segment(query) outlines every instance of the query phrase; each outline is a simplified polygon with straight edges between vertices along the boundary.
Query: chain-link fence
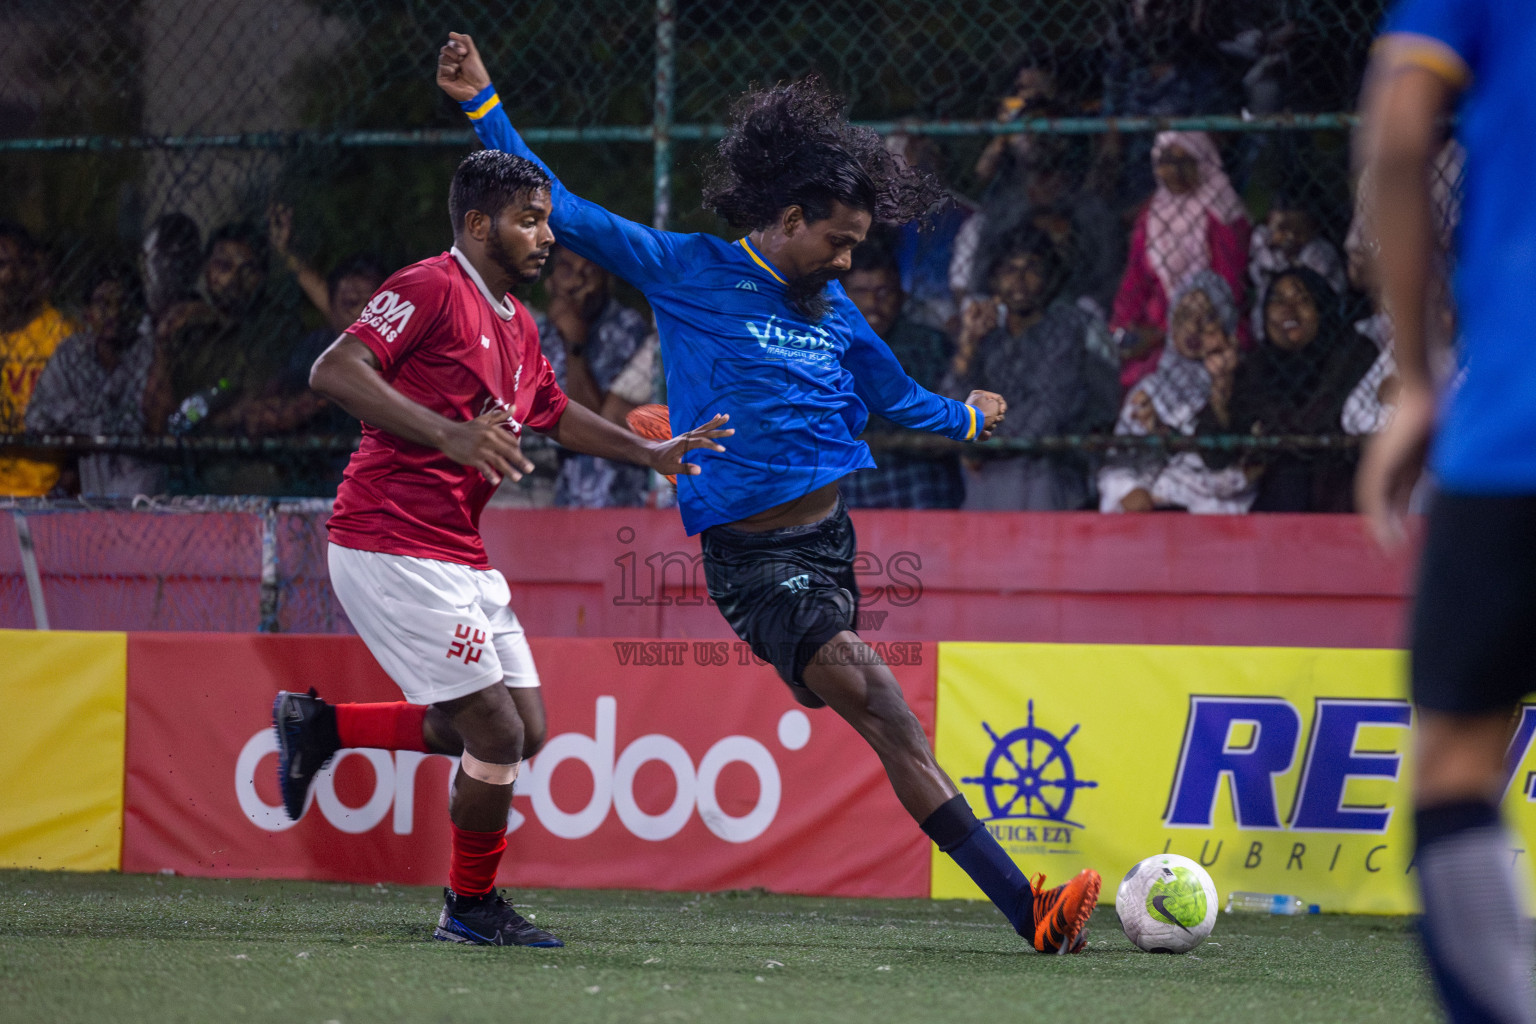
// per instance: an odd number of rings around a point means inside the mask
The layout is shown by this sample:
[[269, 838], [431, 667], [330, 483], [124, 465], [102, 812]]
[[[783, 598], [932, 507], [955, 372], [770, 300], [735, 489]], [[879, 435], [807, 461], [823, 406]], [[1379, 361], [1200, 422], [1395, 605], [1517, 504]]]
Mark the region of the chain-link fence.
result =
[[[993, 507], [1179, 507], [1209, 510], [1343, 507], [1355, 444], [1389, 415], [1393, 376], [1389, 330], [1371, 317], [1369, 232], [1354, 232], [1347, 132], [1382, 0], [1043, 0], [782, 2], [525, 3], [510, 9], [470, 0], [12, 0], [0, 16], [0, 217], [26, 229], [0, 231], [0, 432], [67, 435], [52, 449], [155, 462], [155, 486], [174, 492], [323, 494], [333, 487], [353, 424], [305, 395], [304, 369], [382, 273], [447, 247], [446, 186], [456, 162], [475, 144], [459, 111], [432, 84], [437, 49], [451, 29], [474, 33], [513, 121], [572, 189], [630, 217], [682, 230], [725, 231], [699, 204], [701, 168], [735, 96], [751, 85], [816, 73], [849, 99], [851, 114], [946, 181], [957, 201], [926, 227], [895, 232], [856, 275], [874, 303], [892, 261], [904, 301], [892, 348], [936, 354], [914, 372], [926, 386], [1001, 390], [1019, 413], [986, 465], [961, 467], [955, 455], [884, 438], [892, 463], [937, 462], [951, 484], [941, 502]], [[27, 419], [27, 403], [57, 340], [80, 328], [111, 336], [112, 304], [95, 300], [116, 273], [125, 309], [150, 313], [142, 325], [119, 315], [122, 350], [142, 333], [172, 367], [138, 406], [119, 396], [116, 419], [76, 397], [54, 418]], [[201, 428], [247, 438], [246, 447], [133, 441], [131, 435], [164, 433], [187, 398], [233, 377], [250, 399], [242, 414]], [[1, 448], [0, 473], [14, 493], [55, 486], [56, 473], [19, 473]], [[861, 496], [871, 504], [902, 502], [897, 484], [882, 478]], [[1455, 154], [1447, 154], [1446, 221], [1454, 220]], [[75, 462], [84, 489], [100, 465]], [[83, 380], [112, 377], [85, 364]], [[112, 435], [107, 447], [78, 435]]]
[[0, 627], [93, 630], [351, 633], [353, 629], [329, 587], [326, 564], [328, 501], [228, 497], [124, 501], [71, 502], [16, 501], [0, 520]]

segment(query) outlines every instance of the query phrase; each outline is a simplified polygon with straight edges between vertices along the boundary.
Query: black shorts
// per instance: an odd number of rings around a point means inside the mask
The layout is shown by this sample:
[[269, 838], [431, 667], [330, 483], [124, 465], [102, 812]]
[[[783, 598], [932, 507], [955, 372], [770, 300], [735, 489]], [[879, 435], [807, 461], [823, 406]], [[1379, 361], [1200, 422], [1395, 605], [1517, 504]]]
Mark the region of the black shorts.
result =
[[1536, 495], [1472, 495], [1440, 493], [1432, 500], [1412, 622], [1412, 689], [1414, 702], [1425, 709], [1464, 714], [1479, 714], [1509, 709], [1536, 686]]
[[755, 654], [773, 665], [782, 679], [797, 691], [797, 698], [812, 707], [822, 703], [804, 687], [802, 672], [819, 649], [837, 633], [854, 628], [859, 604], [859, 591], [853, 569], [856, 541], [854, 529], [841, 496], [834, 512], [817, 523], [757, 533], [745, 532], [725, 526], [709, 527], [701, 536], [704, 570], [709, 593], [736, 634], [750, 645]]

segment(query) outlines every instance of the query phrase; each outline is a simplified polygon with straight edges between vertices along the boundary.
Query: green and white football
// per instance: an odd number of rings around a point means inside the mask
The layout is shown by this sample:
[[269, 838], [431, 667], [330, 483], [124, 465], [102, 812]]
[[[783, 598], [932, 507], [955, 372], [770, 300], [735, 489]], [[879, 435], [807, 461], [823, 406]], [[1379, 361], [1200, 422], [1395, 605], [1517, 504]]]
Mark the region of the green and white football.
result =
[[1123, 931], [1133, 944], [1145, 951], [1156, 953], [1183, 953], [1192, 950], [1208, 937], [1213, 928], [1217, 913], [1217, 893], [1212, 879], [1202, 866], [1187, 857], [1171, 854], [1159, 854], [1141, 861], [1129, 870], [1118, 887], [1115, 904]]

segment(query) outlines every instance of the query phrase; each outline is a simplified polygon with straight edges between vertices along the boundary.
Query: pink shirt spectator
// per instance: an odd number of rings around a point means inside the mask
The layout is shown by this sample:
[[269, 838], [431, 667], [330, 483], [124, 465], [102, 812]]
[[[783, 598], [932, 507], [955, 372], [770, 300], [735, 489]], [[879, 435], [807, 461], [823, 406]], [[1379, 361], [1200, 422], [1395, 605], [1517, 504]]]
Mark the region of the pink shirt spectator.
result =
[[[1110, 322], [1110, 328], [1152, 327], [1161, 339], [1167, 332], [1170, 296], [1190, 276], [1208, 268], [1226, 280], [1240, 309], [1243, 303], [1250, 227], [1244, 208], [1224, 172], [1215, 145], [1204, 132], [1160, 132], [1151, 153], [1154, 164], [1173, 146], [1194, 158], [1198, 184], [1183, 193], [1174, 193], [1161, 182], [1137, 219], [1131, 236], [1126, 271], [1114, 302]], [[1162, 351], [1161, 340], [1152, 349], [1121, 366], [1121, 387], [1129, 389], [1156, 367]], [[1247, 341], [1245, 324], [1238, 330], [1244, 345]]]

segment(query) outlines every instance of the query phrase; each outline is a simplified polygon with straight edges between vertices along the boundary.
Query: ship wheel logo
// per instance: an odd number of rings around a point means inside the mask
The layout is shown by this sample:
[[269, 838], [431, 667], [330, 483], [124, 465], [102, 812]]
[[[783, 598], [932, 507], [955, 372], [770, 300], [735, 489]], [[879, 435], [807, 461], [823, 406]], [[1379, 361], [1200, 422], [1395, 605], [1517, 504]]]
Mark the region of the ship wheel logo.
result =
[[1077, 723], [1060, 738], [1035, 724], [1034, 703], [1032, 699], [1028, 705], [1028, 724], [1000, 736], [986, 721], [981, 724], [994, 743], [982, 776], [962, 778], [961, 782], [983, 786], [990, 815], [987, 820], [1010, 819], [1036, 819], [1083, 827], [1068, 816], [1077, 790], [1097, 788], [1098, 782], [1078, 779], [1068, 747], [1081, 726]]

